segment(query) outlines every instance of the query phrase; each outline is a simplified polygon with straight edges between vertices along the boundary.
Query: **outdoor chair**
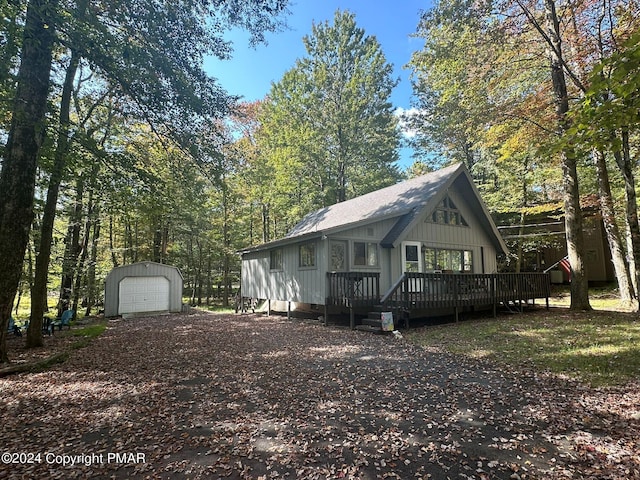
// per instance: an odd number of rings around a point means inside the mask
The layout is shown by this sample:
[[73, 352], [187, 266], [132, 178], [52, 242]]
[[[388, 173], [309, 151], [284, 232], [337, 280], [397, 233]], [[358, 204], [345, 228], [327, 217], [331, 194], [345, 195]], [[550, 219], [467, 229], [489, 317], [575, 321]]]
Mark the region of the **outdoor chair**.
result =
[[47, 317], [43, 317], [42, 328], [42, 333], [50, 336], [53, 335], [55, 327], [54, 322], [51, 318]]
[[59, 326], [59, 330], [63, 330], [62, 329], [63, 326], [67, 326], [69, 330], [70, 328], [70, 322], [73, 317], [74, 313], [74, 310], [68, 309], [70, 310], [65, 310], [62, 315], [58, 324]]
[[15, 336], [22, 336], [22, 332], [20, 328], [15, 322], [15, 321], [11, 316], [9, 319], [8, 330], [8, 332], [12, 332]]

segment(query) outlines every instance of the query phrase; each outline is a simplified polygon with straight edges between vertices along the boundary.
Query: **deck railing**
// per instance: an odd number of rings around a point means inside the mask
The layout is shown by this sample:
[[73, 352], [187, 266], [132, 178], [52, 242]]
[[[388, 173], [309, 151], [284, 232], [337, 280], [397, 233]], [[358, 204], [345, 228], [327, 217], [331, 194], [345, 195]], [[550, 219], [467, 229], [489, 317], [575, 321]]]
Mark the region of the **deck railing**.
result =
[[507, 273], [485, 274], [457, 273], [404, 273], [383, 296], [380, 291], [380, 274], [376, 272], [327, 272], [328, 288], [327, 304], [349, 307], [378, 305], [417, 309], [499, 304], [517, 304], [539, 298], [549, 299], [550, 293], [550, 283], [549, 274], [541, 273]]
[[360, 306], [375, 305], [379, 303], [380, 299], [380, 272], [327, 272], [328, 284], [328, 292], [327, 305], [342, 306], [351, 308]]
[[406, 307], [425, 308], [436, 306], [440, 307], [473, 305], [479, 302], [490, 301], [494, 296], [494, 276], [481, 274], [426, 273], [405, 273], [396, 283], [381, 299], [381, 304], [402, 305]]
[[459, 307], [474, 306], [493, 306], [494, 311], [498, 304], [509, 305], [520, 308], [525, 304], [538, 298], [546, 298], [547, 306], [550, 293], [550, 280], [548, 274], [538, 273], [469, 274], [465, 273], [405, 273], [380, 299], [381, 305], [396, 313], [394, 317], [398, 317], [400, 312], [405, 312], [416, 309], [432, 309], [453, 308], [457, 316]]

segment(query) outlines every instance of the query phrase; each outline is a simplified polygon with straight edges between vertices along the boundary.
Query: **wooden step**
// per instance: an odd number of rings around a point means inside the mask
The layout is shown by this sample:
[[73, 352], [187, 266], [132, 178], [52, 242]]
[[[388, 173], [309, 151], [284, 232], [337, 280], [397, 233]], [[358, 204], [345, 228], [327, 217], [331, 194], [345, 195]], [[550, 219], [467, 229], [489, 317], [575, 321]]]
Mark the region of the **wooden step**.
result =
[[370, 326], [372, 325], [361, 324], [363, 325], [356, 325], [356, 330], [369, 332], [378, 333], [383, 333], [380, 327]]
[[376, 328], [382, 329], [382, 323], [380, 319], [372, 318], [369, 317], [362, 320], [362, 324], [365, 325], [373, 327], [378, 327]]

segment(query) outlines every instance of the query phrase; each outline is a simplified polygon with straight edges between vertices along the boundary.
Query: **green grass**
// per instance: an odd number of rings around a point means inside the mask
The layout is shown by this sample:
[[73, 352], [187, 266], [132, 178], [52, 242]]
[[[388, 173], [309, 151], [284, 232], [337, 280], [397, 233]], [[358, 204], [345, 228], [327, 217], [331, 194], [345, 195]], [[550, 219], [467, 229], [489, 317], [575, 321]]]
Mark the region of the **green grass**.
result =
[[[207, 311], [226, 314], [235, 313], [235, 306], [232, 298], [229, 301], [229, 306], [225, 308], [222, 304], [222, 300], [218, 298], [211, 298], [208, 306], [204, 301], [201, 305], [197, 305], [191, 308], [196, 308]], [[183, 298], [183, 303], [188, 304], [190, 303], [190, 299], [186, 298]]]
[[228, 314], [235, 313], [235, 308], [232, 304], [228, 307], [224, 307], [221, 305], [204, 305], [204, 304], [199, 306], [193, 307], [199, 309], [213, 312], [220, 313]]
[[82, 348], [86, 346], [95, 338], [99, 336], [106, 330], [107, 326], [107, 321], [91, 324], [71, 331], [71, 335], [79, 338], [71, 345], [71, 349], [78, 349]]
[[[619, 293], [616, 286], [612, 285], [597, 287], [591, 287], [589, 290], [589, 296], [591, 307], [597, 310], [630, 311], [628, 306], [624, 305], [620, 302]], [[552, 286], [552, 291], [550, 301], [551, 306], [570, 307], [570, 287], [567, 285], [561, 285], [559, 286]]]
[[93, 324], [77, 329], [71, 331], [71, 334], [74, 336], [82, 337], [90, 339], [99, 336], [106, 330], [107, 324], [106, 322], [101, 322]]
[[450, 352], [477, 358], [483, 357], [511, 366], [529, 366], [577, 379], [593, 386], [610, 386], [622, 384], [640, 378], [640, 324], [635, 315], [612, 311], [599, 311], [576, 313], [561, 309], [553, 309], [530, 312], [487, 320], [471, 320], [454, 324], [422, 328], [407, 334], [410, 340], [423, 346], [437, 346]]
[[[31, 312], [31, 300], [28, 294], [21, 297], [17, 313], [15, 310], [15, 301], [11, 313], [11, 314], [18, 324], [21, 325], [30, 318]], [[45, 311], [44, 316], [54, 318], [57, 314], [57, 298], [48, 297], [48, 311]], [[79, 308], [76, 314], [76, 318], [83, 318], [85, 309]]]

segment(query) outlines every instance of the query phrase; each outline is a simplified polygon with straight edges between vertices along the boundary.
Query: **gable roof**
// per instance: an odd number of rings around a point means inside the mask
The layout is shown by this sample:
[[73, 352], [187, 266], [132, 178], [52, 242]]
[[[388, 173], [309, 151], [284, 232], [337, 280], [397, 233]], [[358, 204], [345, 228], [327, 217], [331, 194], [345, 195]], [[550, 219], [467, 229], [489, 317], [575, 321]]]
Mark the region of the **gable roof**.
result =
[[307, 215], [287, 234], [285, 238], [291, 238], [317, 231], [327, 232], [339, 228], [349, 227], [372, 220], [376, 221], [405, 214], [423, 205], [425, 201], [438, 191], [452, 174], [459, 169], [462, 164], [457, 164], [452, 166], [421, 176], [339, 203], [320, 209]]
[[381, 246], [389, 248], [394, 247], [418, 220], [426, 208], [434, 209], [448, 188], [455, 182], [460, 182], [462, 190], [471, 193], [470, 199], [471, 207], [495, 242], [498, 249], [506, 252], [507, 248], [497, 230], [463, 162], [448, 167], [339, 203], [315, 211], [307, 215], [282, 239], [242, 250], [241, 252], [257, 251], [299, 241], [316, 238], [321, 236], [391, 218], [398, 219], [382, 241]]

